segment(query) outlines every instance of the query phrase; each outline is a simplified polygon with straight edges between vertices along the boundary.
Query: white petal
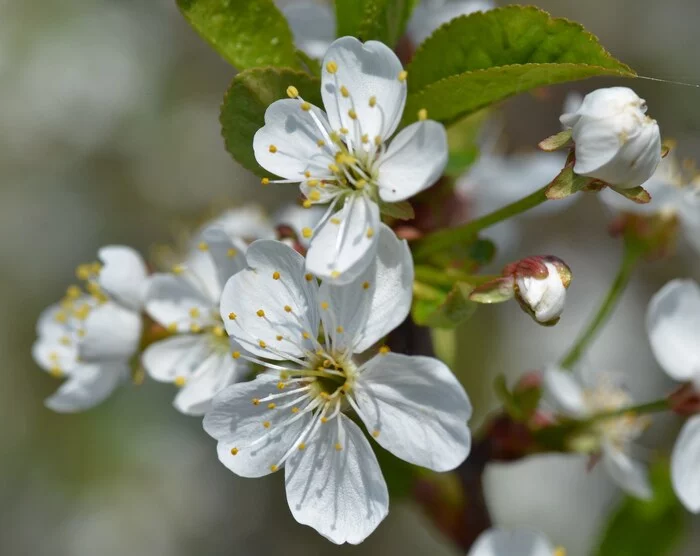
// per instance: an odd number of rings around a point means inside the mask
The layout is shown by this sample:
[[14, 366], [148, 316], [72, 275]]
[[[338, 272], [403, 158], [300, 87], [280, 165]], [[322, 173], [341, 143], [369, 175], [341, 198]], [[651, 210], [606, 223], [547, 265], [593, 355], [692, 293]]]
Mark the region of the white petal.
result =
[[229, 353], [213, 353], [208, 356], [197, 368], [176, 397], [174, 401], [175, 408], [182, 413], [190, 415], [203, 415], [211, 409], [213, 398], [225, 388], [245, 377], [249, 369], [245, 363], [241, 363], [242, 359], [234, 360]]
[[378, 180], [380, 197], [386, 202], [395, 202], [407, 199], [426, 189], [435, 183], [442, 174], [446, 165], [448, 156], [447, 135], [443, 124], [430, 120], [415, 122], [402, 130], [392, 141], [386, 153], [380, 158]]
[[649, 481], [647, 470], [645, 466], [633, 460], [623, 451], [616, 447], [604, 446], [602, 453], [603, 464], [611, 478], [626, 492], [631, 495], [641, 499], [650, 499], [653, 494]]
[[205, 229], [202, 234], [203, 240], [207, 243], [209, 252], [217, 272], [218, 282], [223, 286], [228, 280], [232, 276], [246, 267], [245, 253], [247, 249], [247, 245], [244, 240], [230, 236], [223, 226], [216, 226]]
[[35, 362], [42, 368], [47, 371], [58, 370], [62, 373], [70, 372], [77, 362], [78, 354], [77, 342], [71, 339], [71, 343], [67, 345], [60, 341], [60, 338], [51, 338], [41, 337], [32, 345], [32, 355]]
[[364, 351], [380, 340], [400, 324], [407, 317], [412, 301], [412, 289], [414, 274], [411, 253], [406, 241], [399, 240], [388, 226], [381, 223], [376, 256], [368, 267], [356, 280], [344, 285], [331, 285], [327, 280], [322, 283], [318, 298], [329, 303], [329, 309], [321, 312], [326, 330], [333, 331], [339, 326], [343, 326], [343, 332], [337, 334], [333, 345], [338, 345], [340, 350], [347, 346], [357, 353]]
[[[308, 350], [315, 350], [311, 338], [317, 338], [319, 318], [316, 294], [318, 286], [315, 279], [306, 280], [303, 257], [283, 243], [270, 240], [258, 240], [250, 246], [246, 256], [249, 267], [233, 276], [226, 284], [221, 301], [221, 315], [229, 335], [233, 337], [247, 350], [257, 355], [270, 359], [285, 359], [284, 353], [300, 358]], [[304, 333], [310, 336], [304, 340]], [[262, 316], [257, 316], [262, 309]], [[261, 340], [266, 347], [261, 347]]]
[[194, 286], [192, 282], [184, 277], [168, 274], [155, 274], [150, 277], [145, 297], [144, 306], [147, 313], [160, 324], [165, 327], [176, 325], [179, 332], [188, 332], [193, 325], [204, 327], [214, 325], [218, 323], [216, 304], [200, 289]]
[[205, 240], [200, 234], [193, 242], [187, 257], [183, 264], [185, 269], [181, 277], [191, 282], [193, 286], [209, 299], [212, 303], [217, 304], [220, 297], [223, 284], [219, 282], [219, 276], [217, 268], [209, 251], [209, 247]]
[[671, 460], [671, 473], [674, 490], [685, 507], [693, 513], [700, 513], [700, 416], [695, 416], [688, 420], [683, 427], [676, 441]]
[[329, 6], [312, 1], [307, 2], [296, 2], [284, 6], [282, 11], [286, 18], [293, 33], [297, 47], [312, 57], [321, 59], [335, 37], [335, 20], [334, 13]]
[[211, 227], [223, 228], [227, 235], [232, 239], [241, 238], [250, 243], [258, 239], [274, 239], [276, 235], [273, 224], [264, 209], [257, 205], [251, 204], [247, 204], [240, 207], [233, 208], [226, 211], [213, 220], [209, 221], [203, 228], [202, 231]]
[[543, 385], [545, 394], [550, 401], [555, 404], [556, 408], [569, 416], [578, 417], [583, 417], [587, 415], [588, 411], [584, 397], [583, 387], [575, 380], [571, 373], [558, 369], [551, 368], [544, 371], [544, 381]]
[[324, 280], [331, 280], [337, 284], [344, 284], [353, 280], [363, 272], [371, 262], [376, 252], [378, 231], [380, 222], [378, 205], [361, 195], [354, 195], [347, 198], [345, 206], [322, 225], [312, 238], [306, 260], [307, 270]]
[[[333, 42], [326, 53], [323, 62], [322, 85], [322, 97], [332, 128], [337, 131], [344, 127], [350, 130], [355, 143], [359, 144], [359, 138], [363, 133], [372, 138], [379, 136], [383, 139], [390, 137], [396, 129], [402, 116], [407, 94], [406, 82], [398, 79], [399, 75], [403, 70], [401, 63], [395, 53], [387, 46], [380, 42], [370, 41], [363, 43], [353, 37], [342, 37]], [[337, 64], [337, 71], [334, 75], [328, 72], [328, 62]], [[357, 115], [357, 120], [353, 122], [348, 113], [353, 108]], [[346, 97], [339, 92], [344, 86], [350, 94]], [[370, 97], [375, 97], [376, 103], [374, 107], [370, 106]]]
[[390, 353], [383, 355], [377, 355], [365, 364], [353, 390], [355, 398], [362, 412], [361, 417], [368, 429], [374, 433], [378, 431], [377, 442], [398, 457], [412, 463], [437, 471], [449, 471], [462, 463], [470, 452], [471, 438], [467, 424], [472, 412], [471, 405], [464, 390], [448, 367], [435, 358]]
[[675, 380], [687, 380], [700, 375], [700, 344], [697, 333], [700, 328], [700, 288], [694, 281], [677, 279], [668, 283], [652, 297], [647, 310], [646, 325], [652, 350], [661, 367]]
[[67, 381], [63, 383], [55, 393], [45, 400], [45, 406], [54, 411], [62, 413], [70, 413], [82, 411], [92, 408], [106, 399], [123, 379], [128, 376], [129, 368], [124, 362], [113, 362], [78, 366]]
[[[65, 314], [66, 312], [59, 303], [55, 303], [42, 311], [37, 322], [36, 328], [36, 332], [39, 337], [49, 339], [56, 339], [61, 337], [68, 333], [70, 329], [64, 320], [59, 320], [58, 316], [62, 313]], [[75, 305], [79, 305], [83, 302], [79, 300]]]
[[103, 265], [99, 275], [99, 283], [104, 290], [119, 303], [134, 311], [141, 311], [145, 281], [147, 276], [147, 268], [140, 254], [132, 248], [124, 246], [107, 246], [99, 249], [98, 256]]
[[555, 549], [544, 535], [538, 532], [523, 530], [512, 530], [490, 529], [479, 536], [467, 556], [553, 556]]
[[107, 302], [92, 309], [84, 323], [85, 334], [80, 343], [79, 349], [81, 358], [86, 361], [125, 361], [131, 358], [137, 350], [141, 338], [142, 326], [142, 320], [140, 315], [111, 302]]
[[700, 253], [700, 190], [696, 189], [685, 193], [680, 204], [680, 222], [686, 239], [699, 255]]
[[[267, 171], [287, 179], [302, 181], [312, 158], [325, 153], [326, 163], [319, 162], [320, 168], [326, 169], [334, 160], [330, 152], [328, 134], [329, 125], [325, 113], [314, 105], [309, 112], [302, 110], [302, 102], [297, 99], [286, 99], [273, 102], [267, 109], [265, 115], [265, 125], [255, 133], [253, 146], [257, 162]], [[326, 131], [325, 135], [310, 114], [311, 110], [315, 114], [322, 126]], [[323, 148], [316, 143], [323, 139], [328, 146]]]
[[291, 203], [284, 206], [275, 213], [274, 220], [278, 225], [287, 226], [291, 227], [296, 233], [301, 244], [307, 247], [311, 241], [303, 236], [303, 229], [308, 228], [313, 230], [322, 218], [325, 212], [324, 208], [315, 205], [309, 208], [305, 208], [296, 203]]
[[[292, 514], [298, 522], [313, 527], [322, 535], [336, 544], [348, 543], [358, 544], [371, 534], [388, 513], [389, 500], [387, 488], [374, 452], [359, 427], [341, 413], [337, 419], [319, 427], [317, 434], [306, 442], [306, 448], [293, 455], [287, 463], [285, 475], [287, 498]], [[340, 444], [342, 450], [336, 450], [336, 443]]]
[[[254, 381], [235, 384], [223, 390], [214, 398], [212, 408], [205, 416], [203, 424], [206, 432], [218, 441], [218, 459], [235, 474], [245, 477], [260, 477], [272, 472], [271, 466], [278, 464], [289, 449], [295, 447], [303, 430], [311, 421], [311, 413], [299, 414], [297, 418], [289, 409], [269, 409], [267, 401], [255, 405], [252, 400], [261, 400], [271, 394], [276, 394], [280, 392], [277, 386], [277, 379], [269, 375], [259, 375]], [[269, 428], [264, 427], [264, 423], [269, 423]], [[300, 401], [300, 409], [304, 405]], [[292, 419], [297, 419], [286, 425]]]
[[187, 379], [191, 377], [199, 366], [209, 354], [211, 350], [208, 339], [206, 335], [185, 334], [176, 335], [154, 343], [147, 347], [142, 356], [142, 363], [145, 369], [152, 378], [160, 382], [173, 383], [178, 376]]

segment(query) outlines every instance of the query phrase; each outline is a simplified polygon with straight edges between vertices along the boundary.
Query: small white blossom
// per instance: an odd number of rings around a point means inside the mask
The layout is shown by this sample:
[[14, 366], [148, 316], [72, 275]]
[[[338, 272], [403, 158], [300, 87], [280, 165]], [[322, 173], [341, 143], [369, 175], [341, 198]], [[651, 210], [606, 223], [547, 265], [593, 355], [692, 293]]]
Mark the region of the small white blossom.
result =
[[566, 556], [566, 551], [561, 547], [554, 547], [543, 533], [526, 530], [508, 530], [493, 528], [482, 533], [471, 548], [467, 556]]
[[183, 263], [175, 266], [171, 273], [157, 273], [150, 277], [145, 298], [145, 311], [173, 336], [152, 344], [142, 354], [142, 362], [149, 375], [158, 381], [173, 383], [182, 388], [174, 400], [174, 406], [184, 414], [202, 415], [211, 408], [211, 399], [225, 387], [246, 377], [250, 370], [247, 362], [234, 359], [231, 354], [240, 347], [228, 337], [219, 313], [219, 305], [223, 286], [233, 274], [245, 268], [245, 254], [248, 242], [259, 237], [266, 238], [274, 237], [274, 230], [261, 208], [253, 206], [245, 206], [227, 211], [207, 225], [193, 242], [189, 253]]
[[[600, 453], [603, 465], [612, 480], [628, 493], [642, 499], [650, 498], [652, 493], [645, 466], [632, 459], [629, 454], [633, 441], [637, 439], [648, 426], [650, 420], [645, 416], [621, 415], [598, 420], [591, 425], [592, 447], [596, 453]], [[577, 419], [584, 420], [602, 413], [610, 413], [633, 405], [633, 400], [629, 393], [617, 382], [613, 375], [606, 373], [598, 373], [593, 377], [575, 377], [569, 372], [551, 367], [544, 373], [544, 388], [546, 399], [554, 405], [558, 411], [567, 416]]]
[[61, 302], [48, 308], [40, 317], [37, 327], [38, 338], [33, 347], [33, 356], [38, 365], [57, 377], [67, 379], [54, 395], [45, 400], [47, 407], [58, 412], [75, 412], [88, 409], [105, 400], [130, 373], [130, 360], [137, 351], [142, 331], [141, 305], [146, 275], [146, 267], [141, 257], [132, 248], [121, 246], [106, 246], [97, 253], [101, 263], [81, 265], [77, 271], [78, 278], [86, 282], [85, 291], [72, 285]]
[[[693, 383], [696, 389], [700, 390], [700, 288], [694, 281], [677, 279], [670, 282], [654, 295], [647, 309], [646, 322], [651, 348], [659, 364], [668, 375], [675, 380]], [[672, 454], [671, 467], [672, 480], [675, 492], [686, 508], [695, 513], [700, 513], [700, 416], [693, 416], [686, 422], [677, 440]]]
[[293, 515], [301, 523], [310, 525], [333, 542], [357, 544], [366, 538], [388, 514], [388, 489], [369, 441], [347, 413], [354, 413], [380, 445], [406, 461], [438, 471], [452, 470], [466, 458], [471, 445], [467, 423], [472, 408], [462, 387], [444, 363], [432, 358], [394, 354], [382, 349], [371, 359], [357, 357], [383, 338], [407, 317], [412, 299], [413, 266], [407, 243], [399, 241], [390, 229], [382, 224], [378, 229], [378, 250], [369, 267], [352, 282], [341, 286], [321, 283], [305, 270], [303, 257], [282, 242], [260, 240], [250, 246], [247, 253], [248, 268], [230, 278], [222, 293], [221, 314], [230, 335], [249, 353], [234, 354], [268, 369], [251, 382], [235, 384], [218, 394], [204, 420], [204, 429], [218, 441], [219, 460], [233, 472], [243, 477], [259, 477], [285, 468], [286, 496]]
[[651, 201], [645, 204], [633, 203], [612, 191], [605, 189], [599, 193], [599, 197], [607, 206], [616, 211], [632, 213], [642, 215], [658, 215], [677, 218], [687, 240], [694, 249], [700, 253], [700, 182], [695, 175], [687, 175], [679, 162], [673, 154], [669, 154], [666, 158], [662, 159], [655, 173], [643, 186], [651, 194]]
[[577, 111], [561, 115], [560, 120], [565, 127], [572, 129], [576, 159], [574, 170], [576, 174], [598, 179], [620, 188], [632, 188], [641, 185], [653, 175], [661, 159], [661, 139], [658, 124], [646, 114], [647, 109], [646, 102], [630, 89], [622, 86], [596, 90], [586, 95]]
[[542, 261], [547, 271], [547, 277], [541, 277], [520, 272], [515, 274], [516, 294], [523, 307], [530, 312], [537, 321], [544, 324], [555, 323], [559, 320], [565, 306], [566, 294], [570, 275], [564, 277], [560, 272], [560, 268], [563, 263], [557, 263], [549, 261]]
[[389, 143], [402, 118], [407, 92], [407, 75], [393, 51], [384, 44], [374, 41], [363, 43], [352, 37], [342, 37], [331, 45], [324, 58], [321, 91], [326, 113], [305, 101], [291, 85], [288, 90], [290, 98], [272, 103], [265, 113], [265, 125], [254, 136], [254, 151], [258, 163], [268, 171], [285, 179], [277, 182], [298, 183], [309, 204], [330, 204], [325, 216], [312, 232], [306, 263], [309, 271], [322, 278], [344, 283], [350, 282], [366, 269], [376, 249], [382, 204], [403, 201], [429, 187], [440, 177], [447, 161], [447, 140], [444, 126], [434, 121], [424, 119], [406, 127]]

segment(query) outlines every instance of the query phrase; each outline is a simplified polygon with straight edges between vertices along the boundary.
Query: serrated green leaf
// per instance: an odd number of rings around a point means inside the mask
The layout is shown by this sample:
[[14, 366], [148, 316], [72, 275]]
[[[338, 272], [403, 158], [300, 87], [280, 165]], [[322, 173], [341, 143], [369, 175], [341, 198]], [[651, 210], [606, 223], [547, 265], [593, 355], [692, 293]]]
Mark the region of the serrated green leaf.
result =
[[647, 501], [627, 497], [613, 513], [604, 531], [596, 556], [666, 556], [672, 554], [682, 537], [685, 528], [684, 511], [672, 489], [669, 473], [668, 465], [664, 463], [654, 466], [650, 473], [654, 497]]
[[613, 58], [598, 42], [595, 37], [578, 24], [561, 18], [553, 18], [545, 12], [534, 7], [509, 6], [460, 17], [441, 27], [419, 47], [409, 67], [409, 95], [405, 113], [405, 123], [413, 121], [421, 108], [427, 109], [430, 118], [442, 121], [449, 121], [514, 95], [537, 87], [601, 75], [632, 77], [636, 75], [629, 67]]
[[469, 295], [474, 287], [468, 283], [456, 283], [451, 291], [438, 300], [425, 300], [417, 299], [414, 303], [412, 315], [416, 323], [422, 326], [428, 326], [438, 328], [454, 328], [467, 320], [473, 315], [477, 305], [469, 299]]
[[192, 27], [227, 61], [240, 70], [260, 66], [271, 66], [301, 68], [300, 62], [296, 54], [292, 34], [285, 19], [272, 0], [177, 0], [178, 7]]
[[391, 47], [395, 46], [402, 35], [413, 10], [418, 3], [418, 0], [335, 0], [336, 9], [337, 35], [342, 36], [348, 35], [358, 37], [361, 41], [374, 40], [380, 40]]
[[294, 85], [305, 100], [317, 105], [321, 105], [320, 90], [320, 80], [305, 73], [283, 68], [254, 68], [240, 73], [234, 78], [224, 98], [220, 118], [226, 148], [236, 161], [246, 168], [261, 176], [269, 175], [257, 164], [253, 150], [253, 138], [258, 129], [263, 128], [265, 111], [272, 102], [287, 97], [286, 90], [290, 85]]

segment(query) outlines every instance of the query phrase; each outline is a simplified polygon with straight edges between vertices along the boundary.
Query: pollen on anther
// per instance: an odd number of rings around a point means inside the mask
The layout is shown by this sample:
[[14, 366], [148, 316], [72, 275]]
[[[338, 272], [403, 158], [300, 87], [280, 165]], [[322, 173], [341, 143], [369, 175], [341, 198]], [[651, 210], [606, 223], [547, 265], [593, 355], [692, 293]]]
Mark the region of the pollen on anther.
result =
[[228, 315], [229, 320], [234, 320], [238, 317], [237, 316], [234, 312], [230, 312]]
[[229, 248], [227, 251], [227, 255], [229, 258], [233, 258], [237, 256], [238, 252], [237, 250], [233, 248]]
[[367, 134], [363, 134], [361, 137], [361, 141], [364, 145], [365, 144], [369, 142], [369, 137]]
[[260, 404], [260, 400], [258, 398], [254, 398], [252, 399], [252, 403], [254, 406], [258, 406]]
[[205, 242], [200, 242], [198, 246], [198, 249], [201, 251], [207, 251], [209, 248], [208, 244]]
[[291, 412], [295, 414], [296, 414], [300, 411], [298, 407], [294, 406], [296, 407], [292, 407]]
[[387, 354], [391, 351], [389, 347], [390, 346], [384, 345], [379, 348], [379, 353], [383, 355]]
[[349, 131], [347, 128], [343, 127], [341, 127], [339, 131], [340, 131], [341, 134], [346, 135], [350, 132]]
[[266, 349], [266, 344], [263, 340], [259, 340], [259, 347], [264, 349], [265, 347]]
[[419, 122], [420, 121], [424, 121], [427, 119], [428, 115], [427, 110], [424, 108], [423, 108], [419, 110], [417, 114]]
[[349, 92], [347, 88], [344, 85], [340, 87], [340, 89], [341, 95], [346, 98], [349, 97]]
[[173, 333], [177, 332], [178, 331], [178, 327], [177, 323], [173, 322], [173, 323], [168, 324], [166, 328], [168, 332]]
[[232, 356], [234, 359], [238, 359], [242, 356], [241, 355], [239, 351], [236, 351], [232, 352]]
[[313, 233], [313, 231], [312, 229], [308, 227], [304, 227], [302, 230], [302, 236], [307, 239], [312, 237]]
[[281, 335], [277, 335], [276, 338], [278, 341], [282, 341], [283, 340], [283, 336]]
[[319, 180], [315, 179], [312, 179], [307, 181], [307, 185], [312, 188], [318, 186], [319, 184]]
[[325, 417], [321, 417], [320, 421], [322, 424], [326, 424], [328, 422], [328, 418], [324, 416]]
[[301, 105], [301, 109], [308, 112], [311, 108], [311, 104], [307, 102], [303, 102]]
[[408, 72], [404, 70], [398, 74], [398, 80], [401, 82], [405, 82], [407, 78], [408, 74]]
[[369, 106], [371, 107], [375, 107], [377, 103], [377, 101], [376, 96], [371, 96], [369, 99]]
[[285, 312], [292, 312], [292, 307], [288, 305], [285, 305], [284, 308]]
[[343, 326], [339, 326], [336, 328], [336, 332], [340, 334], [344, 333], [344, 328]]
[[370, 283], [368, 281], [364, 281], [362, 285], [363, 289], [368, 290], [370, 286]]
[[233, 455], [233, 456], [237, 455], [239, 451], [238, 448], [234, 447], [230, 450], [231, 455]]
[[262, 425], [263, 425], [263, 427], [267, 429], [270, 428], [271, 425], [270, 421], [264, 421]]
[[270, 466], [270, 471], [274, 473], [274, 472], [278, 471], [279, 467], [278, 466], [273, 464], [273, 465]]
[[331, 277], [333, 278], [337, 278], [339, 277], [341, 273], [339, 271], [335, 270], [331, 272]]
[[326, 65], [326, 69], [329, 73], [334, 74], [338, 71], [338, 67], [337, 63], [333, 61], [329, 61]]
[[279, 280], [281, 275], [280, 274], [278, 271], [274, 271], [272, 275], [273, 279], [275, 280]]
[[276, 408], [276, 404], [274, 402], [270, 402], [267, 407], [271, 410]]
[[195, 323], [192, 323], [189, 328], [192, 333], [197, 333], [201, 332], [202, 328], [201, 326]]
[[264, 176], [261, 180], [261, 184], [264, 185], [268, 185], [270, 182], [269, 178], [265, 177]]
[[286, 383], [284, 382], [278, 382], [277, 384], [277, 388], [280, 390], [282, 390], [286, 387]]
[[178, 387], [182, 387], [185, 385], [186, 381], [185, 377], [181, 376], [177, 376], [174, 381], [174, 384]]
[[320, 193], [318, 191], [314, 190], [309, 195], [310, 200], [313, 201], [319, 201], [321, 197]]
[[269, 144], [269, 149], [268, 149], [270, 153], [276, 153], [278, 149], [277, 148], [276, 146], [271, 144], [270, 146]]
[[336, 451], [342, 451], [343, 448], [341, 444], [340, 443], [336, 443], [335, 446], [334, 445]]
[[256, 315], [261, 318], [265, 316], [265, 314], [264, 310], [260, 309], [257, 312], [256, 310]]
[[382, 140], [381, 136], [378, 136], [378, 135], [374, 137], [374, 142], [376, 146], [380, 146], [382, 144]]
[[354, 120], [357, 119], [357, 114], [355, 110], [354, 109], [350, 109], [349, 111], [348, 109], [348, 115], [350, 118]]
[[189, 314], [191, 318], [197, 318], [200, 316], [200, 312], [198, 308], [194, 307], [189, 310]]
[[334, 225], [339, 225], [341, 222], [342, 221], [338, 218], [334, 217], [330, 219], [331, 223], [336, 224]]
[[302, 336], [305, 339], [310, 339], [311, 336], [310, 335], [307, 331], [303, 331]]
[[309, 282], [312, 281], [313, 277], [313, 275], [309, 273], [305, 274], [305, 280]]
[[326, 301], [322, 301], [320, 305], [323, 310], [327, 310], [329, 307], [329, 303]]
[[319, 139], [316, 144], [317, 144], [318, 147], [324, 147], [326, 144], [324, 140], [323, 139]]
[[306, 446], [305, 443], [301, 443], [298, 445], [298, 449], [301, 451], [305, 450]]
[[372, 431], [372, 436], [375, 438], [379, 437], [380, 433], [380, 431], [376, 429]]
[[224, 337], [225, 333], [225, 331], [223, 327], [219, 326], [215, 326], [212, 330], [213, 334], [218, 337]]
[[310, 200], [306, 199], [308, 200], [304, 200], [302, 204], [303, 208], [311, 208], [312, 204]]
[[368, 238], [372, 238], [374, 235], [374, 229], [370, 227], [367, 231], [366, 233], [366, 237]]
[[299, 92], [297, 88], [291, 85], [286, 89], [287, 95], [291, 98], [296, 98], [299, 96]]

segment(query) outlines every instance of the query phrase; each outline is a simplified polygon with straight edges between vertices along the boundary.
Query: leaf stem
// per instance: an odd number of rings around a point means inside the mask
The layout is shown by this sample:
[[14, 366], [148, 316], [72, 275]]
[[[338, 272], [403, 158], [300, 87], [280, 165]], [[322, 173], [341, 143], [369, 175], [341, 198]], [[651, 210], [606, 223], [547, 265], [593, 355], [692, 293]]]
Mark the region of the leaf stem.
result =
[[423, 259], [432, 254], [461, 243], [470, 241], [482, 230], [518, 214], [522, 213], [541, 204], [547, 200], [545, 193], [548, 185], [523, 198], [497, 210], [458, 227], [438, 231], [427, 235], [414, 243], [413, 252], [415, 260]]

